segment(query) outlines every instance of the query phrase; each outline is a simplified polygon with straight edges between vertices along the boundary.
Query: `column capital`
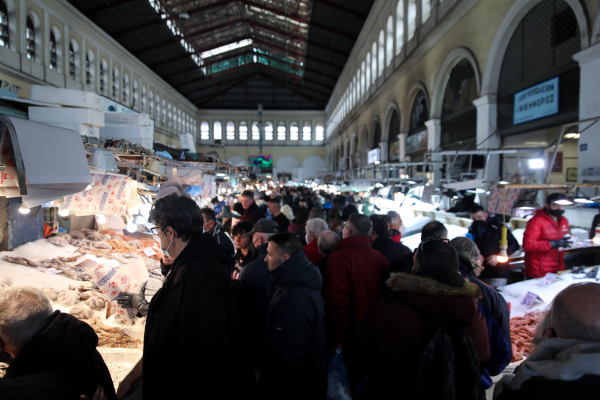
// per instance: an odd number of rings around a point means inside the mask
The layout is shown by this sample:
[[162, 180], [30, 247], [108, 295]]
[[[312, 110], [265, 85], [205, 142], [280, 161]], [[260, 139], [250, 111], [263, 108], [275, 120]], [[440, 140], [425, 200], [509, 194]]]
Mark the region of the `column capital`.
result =
[[573, 59], [577, 61], [580, 66], [596, 60], [600, 59], [600, 43], [598, 43], [573, 55]]
[[478, 109], [492, 104], [497, 104], [497, 95], [493, 94], [488, 94], [476, 99], [472, 102]]

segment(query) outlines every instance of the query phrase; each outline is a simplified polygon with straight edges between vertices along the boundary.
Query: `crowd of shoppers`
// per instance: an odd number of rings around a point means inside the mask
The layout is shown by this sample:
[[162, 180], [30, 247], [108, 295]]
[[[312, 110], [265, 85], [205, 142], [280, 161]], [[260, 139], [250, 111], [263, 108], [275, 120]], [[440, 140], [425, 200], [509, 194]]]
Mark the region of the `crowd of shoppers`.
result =
[[[234, 205], [217, 203], [220, 213], [210, 208], [200, 209], [192, 199], [176, 192], [160, 196], [149, 213], [164, 255], [160, 268], [167, 279], [148, 305], [126, 300], [147, 314], [143, 364], [143, 399], [194, 398], [201, 392], [227, 398], [271, 399], [325, 399], [327, 395], [327, 361], [338, 350], [343, 355], [353, 399], [383, 399], [394, 393], [404, 399], [484, 399], [493, 377], [504, 371], [512, 355], [508, 305], [502, 296], [480, 279], [485, 269], [497, 266], [495, 246], [501, 223], [478, 205], [471, 208], [473, 222], [469, 236], [448, 240], [448, 229], [436, 220], [422, 227], [421, 242], [414, 252], [400, 242], [405, 231], [398, 212], [361, 214], [353, 197], [322, 195], [305, 188], [285, 189], [268, 194], [244, 191]], [[14, 358], [0, 387], [23, 394], [21, 398], [59, 399], [93, 398], [98, 387], [104, 388], [103, 398], [117, 398], [106, 366], [96, 350], [97, 338], [90, 326], [52, 308], [42, 291], [27, 287], [0, 289], [0, 349]], [[578, 393], [578, 399], [598, 390], [600, 284], [588, 284], [563, 291], [554, 302], [544, 339], [512, 381], [503, 381], [497, 392], [500, 399], [534, 398], [537, 390], [548, 394], [543, 398], [561, 398], [556, 393]], [[548, 252], [565, 245], [560, 238], [564, 223], [552, 196], [543, 215], [535, 215], [558, 230], [547, 232], [533, 220], [525, 239], [531, 251]], [[537, 256], [533, 271], [544, 271], [544, 255]], [[565, 360], [560, 354], [577, 359], [578, 365]], [[514, 250], [513, 236], [509, 235], [509, 253]]]

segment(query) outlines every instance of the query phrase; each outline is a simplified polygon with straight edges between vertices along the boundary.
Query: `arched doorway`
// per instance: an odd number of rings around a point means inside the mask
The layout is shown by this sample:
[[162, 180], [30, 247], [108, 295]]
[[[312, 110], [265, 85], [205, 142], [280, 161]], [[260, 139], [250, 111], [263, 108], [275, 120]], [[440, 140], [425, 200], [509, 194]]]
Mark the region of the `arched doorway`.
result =
[[388, 141], [389, 145], [388, 150], [388, 159], [390, 162], [399, 161], [399, 154], [400, 150], [399, 145], [400, 123], [400, 118], [399, 113], [395, 110], [393, 110], [390, 119], [388, 134]]
[[368, 142], [368, 132], [366, 127], [363, 127], [363, 128], [358, 139], [359, 159], [360, 159], [359, 166], [363, 167], [367, 165]]
[[472, 101], [478, 98], [478, 88], [475, 70], [470, 61], [466, 58], [462, 58], [451, 71], [444, 93], [442, 102], [441, 123], [441, 145], [443, 149], [465, 149], [471, 147], [475, 144], [477, 132], [477, 110]]
[[414, 98], [411, 109], [409, 125], [409, 134], [406, 140], [406, 153], [412, 156], [422, 154], [427, 148], [427, 128], [425, 123], [429, 118], [429, 107], [426, 95], [423, 90], [419, 90]]

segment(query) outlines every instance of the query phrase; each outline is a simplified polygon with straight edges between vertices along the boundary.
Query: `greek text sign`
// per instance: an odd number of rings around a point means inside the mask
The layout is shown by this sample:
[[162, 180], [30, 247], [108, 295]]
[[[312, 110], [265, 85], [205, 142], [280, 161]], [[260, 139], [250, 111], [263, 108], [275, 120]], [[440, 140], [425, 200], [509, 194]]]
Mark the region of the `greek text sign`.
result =
[[554, 78], [519, 92], [514, 95], [514, 109], [513, 124], [515, 125], [557, 114], [559, 111], [559, 77]]

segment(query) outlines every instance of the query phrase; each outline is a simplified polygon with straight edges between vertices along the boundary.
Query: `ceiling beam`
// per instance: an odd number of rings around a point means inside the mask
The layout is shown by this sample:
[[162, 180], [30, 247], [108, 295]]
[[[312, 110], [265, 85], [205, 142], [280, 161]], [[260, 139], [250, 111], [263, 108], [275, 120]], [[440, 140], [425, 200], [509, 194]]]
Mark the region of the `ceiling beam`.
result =
[[322, 102], [307, 95], [299, 91], [295, 88], [290, 87], [286, 84], [282, 82], [275, 78], [271, 78], [272, 81], [278, 85], [305, 99], [316, 105], [320, 107], [325, 107], [326, 103], [322, 103]]
[[[229, 90], [244, 82], [248, 79], [256, 75], [258, 72], [253, 72], [242, 76], [238, 78], [231, 82], [227, 88], [221, 88], [216, 92], [210, 93], [205, 97], [201, 97], [199, 101], [205, 102], [210, 100], [225, 93]], [[197, 96], [192, 95], [186, 97], [193, 102], [197, 99]], [[197, 92], [194, 94], [203, 94]]]
[[133, 3], [138, 1], [140, 0], [119, 0], [121, 1], [114, 2], [104, 6], [95, 8], [96, 9], [89, 10], [83, 13], [89, 18], [92, 18], [98, 14], [103, 12], [112, 10], [117, 7], [131, 3]]
[[355, 42], [357, 38], [356, 36], [333, 30], [329, 28], [319, 24], [317, 24], [313, 22], [312, 24], [311, 22], [311, 29], [314, 28], [330, 33], [334, 35], [338, 35], [344, 37], [353, 42]]

